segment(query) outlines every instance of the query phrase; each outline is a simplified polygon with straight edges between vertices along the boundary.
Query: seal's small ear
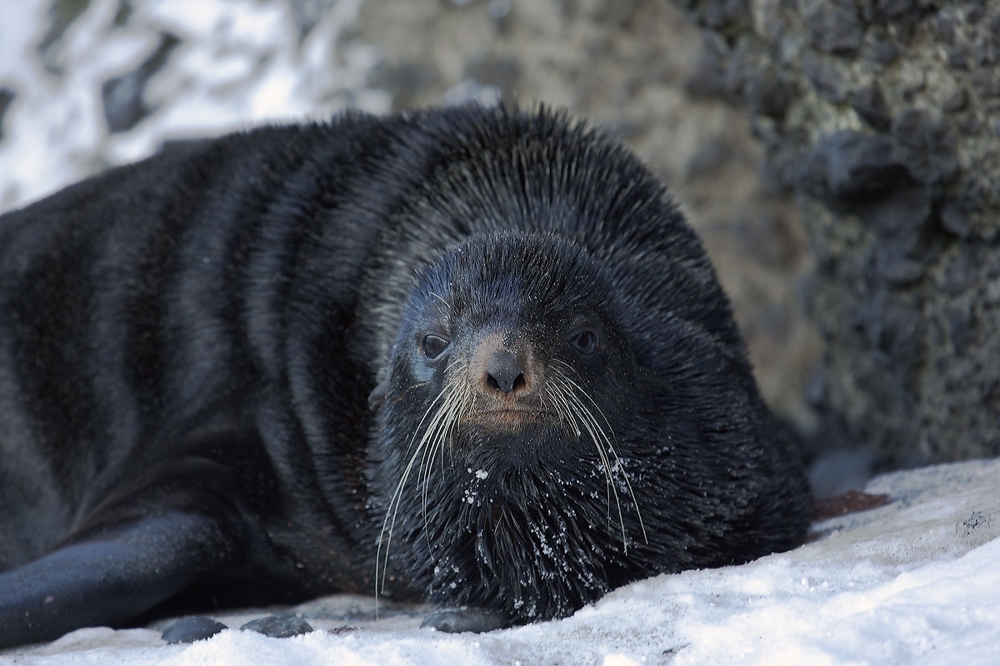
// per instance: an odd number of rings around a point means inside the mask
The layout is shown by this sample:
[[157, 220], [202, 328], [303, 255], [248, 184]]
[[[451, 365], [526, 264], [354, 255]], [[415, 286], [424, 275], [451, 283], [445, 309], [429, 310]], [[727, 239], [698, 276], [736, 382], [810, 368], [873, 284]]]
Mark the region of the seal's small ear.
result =
[[389, 389], [389, 380], [387, 379], [376, 386], [369, 396], [368, 402], [371, 409], [377, 410], [384, 402]]

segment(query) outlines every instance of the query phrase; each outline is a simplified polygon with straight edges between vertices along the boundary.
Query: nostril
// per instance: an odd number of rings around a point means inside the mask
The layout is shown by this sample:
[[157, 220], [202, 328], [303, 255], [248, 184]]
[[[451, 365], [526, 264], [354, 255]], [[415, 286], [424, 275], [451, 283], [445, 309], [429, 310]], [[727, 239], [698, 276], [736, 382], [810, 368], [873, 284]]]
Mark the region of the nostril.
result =
[[514, 391], [518, 391], [523, 390], [526, 386], [526, 380], [523, 373], [519, 373], [514, 379], [511, 390]]

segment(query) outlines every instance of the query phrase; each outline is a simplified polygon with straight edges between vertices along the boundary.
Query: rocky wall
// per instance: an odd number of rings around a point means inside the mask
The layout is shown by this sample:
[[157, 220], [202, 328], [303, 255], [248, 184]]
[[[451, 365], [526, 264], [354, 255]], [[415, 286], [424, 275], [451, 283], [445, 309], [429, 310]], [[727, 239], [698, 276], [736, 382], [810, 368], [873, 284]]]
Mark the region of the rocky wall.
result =
[[819, 326], [825, 344], [820, 372], [808, 391], [830, 438], [874, 445], [884, 466], [902, 466], [1000, 454], [1000, 82], [1000, 4], [997, 0], [940, 2], [929, 0], [676, 0], [707, 32], [694, 83], [696, 91], [737, 101], [751, 112], [754, 133], [765, 144], [768, 177], [795, 193], [816, 259], [816, 279], [808, 297], [810, 318]]

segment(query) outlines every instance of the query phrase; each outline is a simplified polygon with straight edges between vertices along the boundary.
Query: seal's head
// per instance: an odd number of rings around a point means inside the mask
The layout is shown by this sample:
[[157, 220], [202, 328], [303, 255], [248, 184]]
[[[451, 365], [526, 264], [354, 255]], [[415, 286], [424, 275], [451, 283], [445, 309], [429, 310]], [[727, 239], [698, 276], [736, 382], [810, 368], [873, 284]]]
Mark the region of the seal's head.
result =
[[629, 344], [620, 331], [620, 317], [602, 265], [579, 246], [555, 236], [506, 232], [474, 238], [455, 247], [417, 277], [392, 354], [390, 374], [372, 398], [381, 403], [378, 441], [383, 459], [375, 470], [386, 521], [381, 536], [381, 551], [416, 576], [436, 601], [496, 607], [499, 603], [512, 615], [529, 619], [565, 615], [624, 581], [628, 551], [645, 542], [642, 500], [629, 484], [635, 461], [620, 438], [635, 401], [637, 368]]

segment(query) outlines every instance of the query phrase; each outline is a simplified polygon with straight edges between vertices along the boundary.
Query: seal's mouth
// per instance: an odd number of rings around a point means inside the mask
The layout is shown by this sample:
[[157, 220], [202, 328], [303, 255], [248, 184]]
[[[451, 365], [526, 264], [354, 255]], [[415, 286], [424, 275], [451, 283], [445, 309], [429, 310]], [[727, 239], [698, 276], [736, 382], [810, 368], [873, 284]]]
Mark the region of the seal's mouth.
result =
[[559, 421], [558, 416], [552, 411], [519, 407], [507, 407], [498, 409], [478, 410], [465, 418], [468, 422], [482, 425], [507, 427], [530, 424], [551, 424]]

